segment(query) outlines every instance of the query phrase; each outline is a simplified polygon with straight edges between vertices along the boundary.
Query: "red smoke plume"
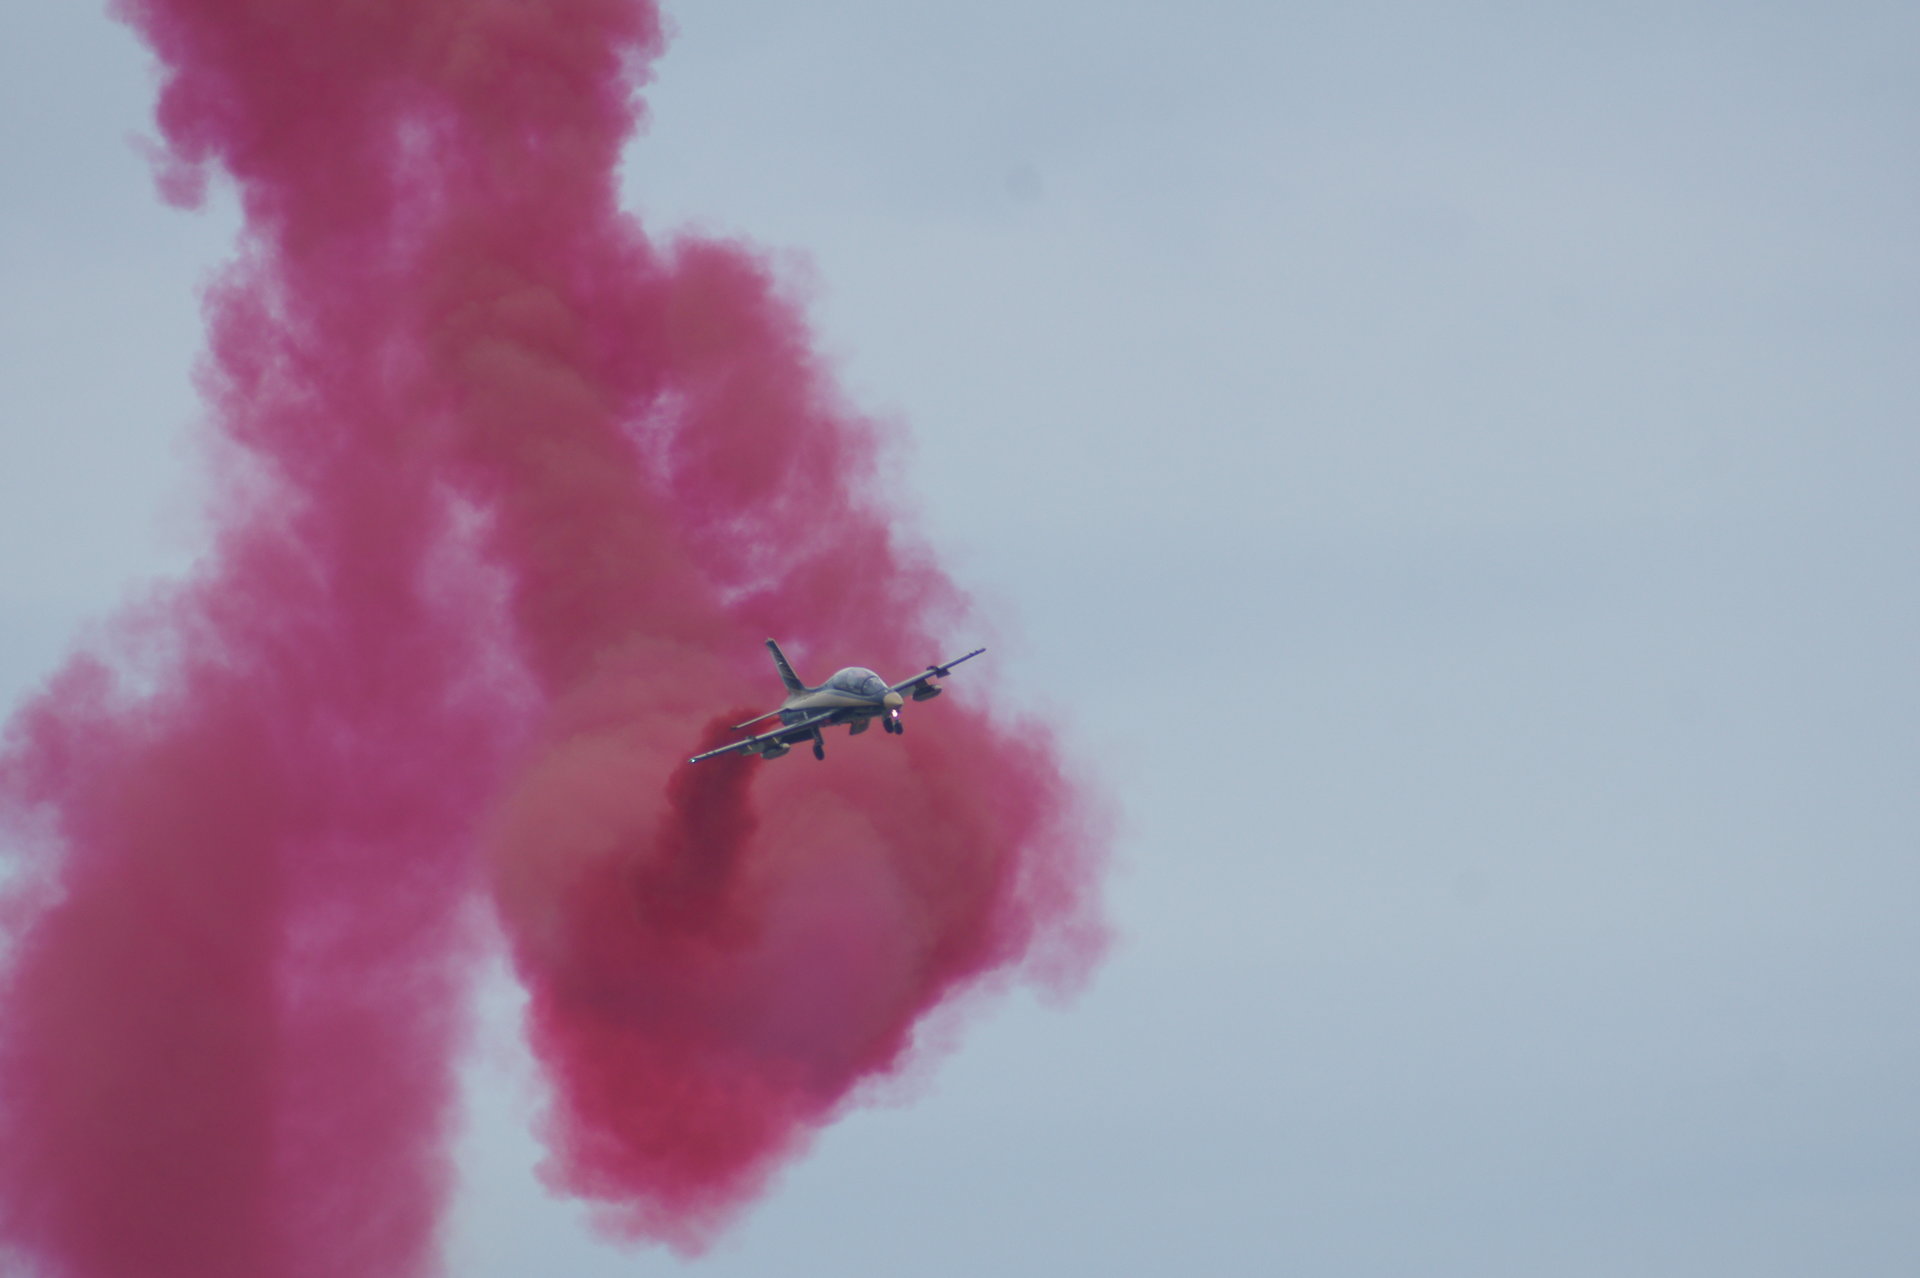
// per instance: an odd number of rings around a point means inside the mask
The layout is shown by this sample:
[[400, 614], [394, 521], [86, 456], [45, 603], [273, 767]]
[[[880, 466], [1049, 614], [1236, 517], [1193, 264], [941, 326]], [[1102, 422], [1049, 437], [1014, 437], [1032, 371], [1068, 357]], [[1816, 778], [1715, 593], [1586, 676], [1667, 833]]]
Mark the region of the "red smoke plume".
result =
[[463, 992], [475, 949], [474, 904], [491, 897], [530, 995], [529, 1036], [551, 1082], [549, 1183], [595, 1202], [608, 1229], [696, 1248], [866, 1079], [900, 1065], [923, 1013], [995, 972], [1071, 980], [1098, 948], [1081, 811], [1044, 735], [988, 719], [977, 679], [921, 711], [909, 735], [836, 742], [828, 762], [682, 761], [756, 706], [713, 718], [771, 680], [758, 640], [777, 633], [812, 676], [854, 660], [899, 677], [945, 655], [965, 602], [919, 549], [899, 539], [875, 473], [876, 432], [843, 407], [758, 262], [732, 244], [653, 244], [614, 201], [615, 162], [637, 119], [635, 91], [661, 41], [657, 13], [639, 0], [407, 0], [122, 0], [118, 10], [160, 55], [168, 198], [191, 202], [215, 168], [232, 176], [247, 218], [243, 253], [208, 296], [212, 350], [202, 375], [220, 442], [216, 544], [190, 584], [124, 618], [107, 658], [79, 657], [12, 721], [0, 761], [0, 811], [30, 870], [6, 907], [8, 959], [0, 1001], [0, 1239], [53, 1275], [402, 1275], [433, 1271]]

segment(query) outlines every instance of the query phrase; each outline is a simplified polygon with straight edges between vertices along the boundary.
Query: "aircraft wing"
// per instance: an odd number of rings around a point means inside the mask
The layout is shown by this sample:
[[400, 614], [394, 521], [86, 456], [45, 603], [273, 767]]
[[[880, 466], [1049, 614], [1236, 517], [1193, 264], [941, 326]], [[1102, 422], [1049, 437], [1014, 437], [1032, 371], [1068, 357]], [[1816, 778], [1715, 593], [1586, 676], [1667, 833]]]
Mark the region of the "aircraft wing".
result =
[[835, 717], [834, 712], [830, 710], [817, 713], [792, 724], [786, 724], [771, 731], [746, 738], [692, 757], [689, 762], [695, 763], [711, 758], [736, 753], [762, 754], [771, 746], [790, 746], [796, 742], [810, 738], [816, 730], [830, 723]]
[[939, 665], [927, 667], [925, 671], [891, 686], [889, 692], [905, 693], [925, 687], [931, 687], [934, 679], [947, 677], [954, 667], [985, 652], [985, 648], [979, 648], [959, 657]]

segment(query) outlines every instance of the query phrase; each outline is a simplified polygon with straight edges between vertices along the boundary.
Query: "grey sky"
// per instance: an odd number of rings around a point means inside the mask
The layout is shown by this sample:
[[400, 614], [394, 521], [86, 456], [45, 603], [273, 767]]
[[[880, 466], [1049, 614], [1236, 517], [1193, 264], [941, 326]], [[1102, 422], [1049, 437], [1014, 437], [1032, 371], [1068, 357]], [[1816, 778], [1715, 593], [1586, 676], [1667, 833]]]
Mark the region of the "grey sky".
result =
[[[909, 428], [901, 481], [996, 629], [990, 671], [967, 693], [1040, 697], [1113, 797], [1122, 832], [1110, 896], [1122, 940], [1090, 992], [1068, 1009], [987, 1002], [902, 1096], [833, 1127], [700, 1273], [1007, 1273], [1909, 1275], [1920, 1269], [1920, 755], [1916, 543], [1920, 486], [1920, 11], [1903, 5], [1357, 5], [1310, 12], [1242, 3], [897, 5], [683, 4], [626, 177], [630, 202], [653, 222], [740, 235], [781, 254], [857, 404]], [[89, 5], [12, 6], [0, 18], [0, 691], [29, 690], [77, 629], [193, 548], [190, 367], [201, 342], [194, 284], [225, 254], [232, 218], [161, 209], [125, 136], [148, 128], [146, 55]], [[533, 1180], [529, 1074], [499, 1013], [477, 1054], [451, 1266], [460, 1275], [679, 1273], [672, 1256], [607, 1248]]]

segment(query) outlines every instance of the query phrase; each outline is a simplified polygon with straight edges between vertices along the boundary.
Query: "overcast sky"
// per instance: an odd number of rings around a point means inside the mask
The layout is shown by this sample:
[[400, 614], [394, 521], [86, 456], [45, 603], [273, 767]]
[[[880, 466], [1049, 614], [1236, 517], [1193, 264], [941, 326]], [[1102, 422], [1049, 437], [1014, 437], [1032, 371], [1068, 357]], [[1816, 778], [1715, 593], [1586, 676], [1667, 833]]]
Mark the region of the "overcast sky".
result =
[[[985, 1002], [909, 1086], [833, 1128], [716, 1253], [697, 1264], [603, 1245], [534, 1179], [533, 1086], [500, 981], [474, 1063], [449, 1266], [460, 1276], [742, 1274], [1901, 1275], [1920, 1270], [1920, 162], [1920, 10], [1909, 4], [1275, 5], [990, 0], [969, 6], [712, 0], [678, 4], [625, 190], [658, 232], [692, 227], [764, 244], [808, 303], [854, 402], [902, 426], [902, 494], [982, 607], [995, 670], [968, 693], [1042, 699], [1116, 810], [1115, 954], [1077, 1003]], [[228, 252], [233, 212], [163, 209], [129, 136], [149, 129], [148, 57], [93, 4], [0, 6], [0, 701], [30, 692], [88, 623], [195, 552], [197, 287]]]

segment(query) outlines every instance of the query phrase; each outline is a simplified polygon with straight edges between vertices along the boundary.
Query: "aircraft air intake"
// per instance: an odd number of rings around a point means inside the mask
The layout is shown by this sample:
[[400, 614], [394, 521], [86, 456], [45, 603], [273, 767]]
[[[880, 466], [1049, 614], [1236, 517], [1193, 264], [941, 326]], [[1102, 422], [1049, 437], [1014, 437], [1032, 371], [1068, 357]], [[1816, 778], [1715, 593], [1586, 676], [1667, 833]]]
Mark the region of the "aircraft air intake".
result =
[[951, 654], [965, 600], [874, 482], [889, 432], [849, 408], [763, 258], [733, 241], [653, 235], [618, 202], [619, 165], [664, 28], [644, 1], [115, 0], [158, 61], [159, 191], [177, 205], [231, 190], [246, 218], [240, 250], [205, 293], [208, 543], [190, 578], [137, 600], [13, 713], [0, 750], [0, 827], [23, 860], [0, 905], [0, 1261], [62, 1278], [355, 1278], [439, 1274], [470, 987], [499, 936], [528, 998], [524, 1034], [547, 1084], [545, 1184], [589, 1203], [600, 1230], [693, 1253], [711, 1242], [866, 1082], [902, 1068], [928, 1011], [1012, 973], [1059, 988], [1079, 981], [1100, 952], [1098, 823], [1043, 727], [993, 710], [986, 676], [916, 719], [913, 733], [774, 768], [738, 755], [686, 766], [760, 706], [771, 633], [811, 672], [853, 660], [904, 673]]

